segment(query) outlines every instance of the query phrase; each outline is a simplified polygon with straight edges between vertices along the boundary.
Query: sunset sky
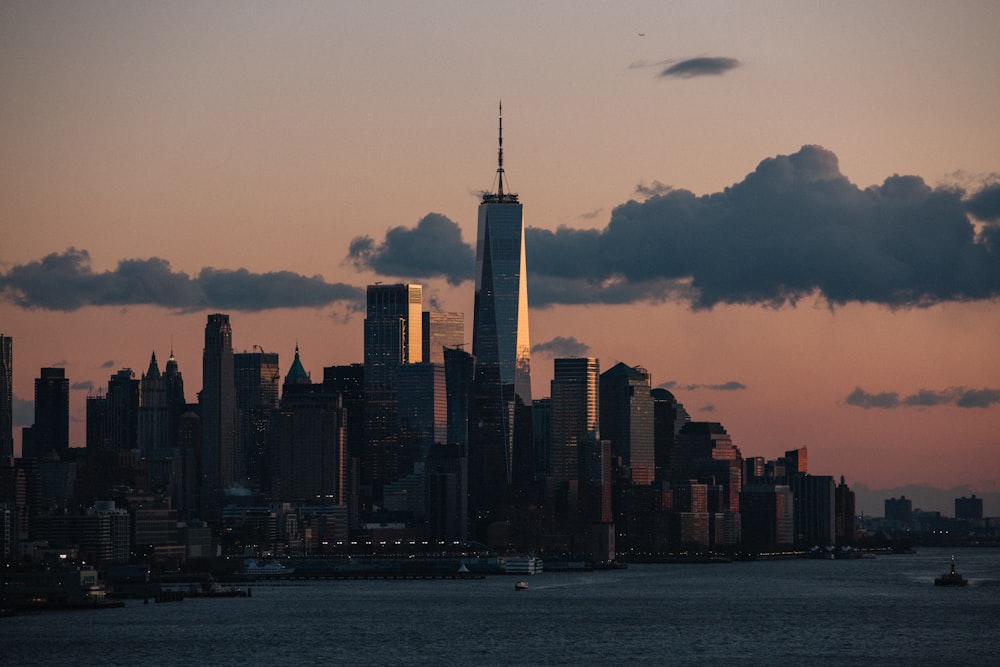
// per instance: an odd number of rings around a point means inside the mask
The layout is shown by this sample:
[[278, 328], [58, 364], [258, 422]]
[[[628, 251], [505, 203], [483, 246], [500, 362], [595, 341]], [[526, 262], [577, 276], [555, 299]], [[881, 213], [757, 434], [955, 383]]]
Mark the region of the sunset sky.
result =
[[0, 332], [14, 337], [15, 425], [30, 425], [33, 382], [42, 366], [65, 366], [71, 385], [71, 445], [84, 445], [84, 400], [122, 366], [144, 372], [154, 349], [162, 367], [172, 347], [192, 403], [200, 386], [205, 314], [230, 313], [235, 348], [278, 352], [286, 370], [298, 342], [306, 369], [319, 381], [324, 366], [362, 361], [363, 287], [376, 281], [423, 283], [426, 309], [464, 312], [471, 342], [476, 212], [481, 192], [494, 188], [498, 102], [503, 101], [505, 173], [525, 210], [534, 396], [548, 396], [554, 356], [597, 356], [604, 371], [620, 361], [648, 368], [656, 385], [670, 388], [695, 419], [722, 422], [744, 455], [770, 457], [807, 445], [810, 470], [879, 489], [913, 483], [1000, 492], [1000, 2], [662, 2], [585, 3], [348, 2], [95, 2], [0, 3]]

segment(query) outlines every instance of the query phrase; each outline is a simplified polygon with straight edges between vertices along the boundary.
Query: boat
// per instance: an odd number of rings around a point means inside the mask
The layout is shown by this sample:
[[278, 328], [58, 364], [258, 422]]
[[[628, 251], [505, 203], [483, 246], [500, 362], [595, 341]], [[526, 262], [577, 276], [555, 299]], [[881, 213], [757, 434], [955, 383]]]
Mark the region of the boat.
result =
[[512, 557], [508, 557], [503, 560], [503, 571], [509, 574], [525, 574], [529, 575], [540, 574], [543, 570], [543, 563], [542, 559], [532, 556], [516, 556]]
[[957, 573], [955, 559], [953, 555], [951, 562], [950, 572], [934, 579], [934, 586], [965, 586], [969, 583], [963, 576]]
[[527, 590], [528, 588], [528, 584], [525, 580], [521, 580], [516, 583], [514, 587], [516, 591]]
[[261, 577], [278, 577], [293, 574], [295, 569], [276, 561], [259, 561], [256, 559], [245, 559], [243, 568], [241, 574], [250, 576]]

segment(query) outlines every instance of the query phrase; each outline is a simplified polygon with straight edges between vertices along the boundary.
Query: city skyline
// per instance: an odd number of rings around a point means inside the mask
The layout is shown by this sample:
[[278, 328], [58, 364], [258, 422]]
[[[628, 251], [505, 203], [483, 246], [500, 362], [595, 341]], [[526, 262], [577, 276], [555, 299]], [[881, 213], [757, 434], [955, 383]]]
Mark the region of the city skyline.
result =
[[[298, 340], [316, 378], [322, 366], [361, 362], [363, 286], [380, 281], [422, 283], [430, 308], [463, 313], [471, 323], [476, 199], [491, 188], [497, 99], [505, 99], [507, 175], [528, 206], [525, 229], [534, 354], [533, 396], [546, 396], [554, 357], [587, 356], [649, 369], [654, 387], [669, 387], [696, 420], [721, 421], [744, 453], [769, 456], [807, 445], [813, 468], [876, 488], [925, 483], [997, 492], [1000, 357], [994, 350], [999, 321], [997, 251], [971, 239], [995, 228], [999, 138], [993, 128], [1000, 54], [992, 36], [1000, 10], [981, 2], [920, 8], [889, 2], [877, 5], [814, 6], [635, 3], [590, 11], [526, 8], [515, 19], [487, 9], [446, 11], [444, 5], [397, 9], [397, 16], [343, 8], [209, 7], [3, 6], [0, 83], [9, 102], [0, 108], [0, 128], [6, 146], [0, 189], [6, 241], [0, 256], [0, 331], [14, 339], [14, 394], [23, 407], [41, 367], [65, 366], [71, 389], [71, 445], [83, 444], [83, 397], [122, 367], [143, 370], [151, 352], [174, 352], [191, 388], [200, 387], [201, 326], [207, 312], [231, 313], [235, 349], [281, 353], [283, 371]], [[491, 23], [520, 30], [518, 53], [504, 48], [503, 35], [475, 30]]]

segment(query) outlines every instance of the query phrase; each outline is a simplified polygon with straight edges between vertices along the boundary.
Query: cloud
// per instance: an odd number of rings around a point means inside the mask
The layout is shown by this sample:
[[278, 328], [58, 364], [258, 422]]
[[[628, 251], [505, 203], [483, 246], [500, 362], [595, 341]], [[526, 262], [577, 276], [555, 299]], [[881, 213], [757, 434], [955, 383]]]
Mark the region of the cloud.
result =
[[98, 274], [92, 270], [88, 251], [71, 248], [62, 253], [52, 253], [39, 260], [12, 267], [0, 279], [0, 297], [22, 308], [62, 311], [72, 311], [88, 306], [150, 305], [187, 310], [216, 308], [249, 311], [288, 307], [318, 307], [341, 301], [363, 301], [363, 290], [341, 283], [327, 283], [320, 275], [309, 277], [285, 271], [256, 274], [244, 269], [233, 270], [205, 268], [194, 278], [172, 270], [168, 261], [158, 258], [121, 260], [116, 269]]
[[699, 196], [680, 188], [616, 206], [605, 229], [529, 229], [525, 232], [531, 305], [535, 307], [574, 303], [621, 303], [688, 299], [694, 308], [710, 308], [718, 304], [793, 305], [803, 298], [816, 295], [834, 306], [852, 302], [881, 304], [894, 308], [924, 307], [943, 302], [993, 299], [1000, 295], [1000, 228], [989, 225], [979, 237], [967, 213], [963, 190], [955, 187], [933, 189], [916, 176], [891, 176], [880, 185], [861, 190], [840, 173], [836, 155], [818, 146], [805, 146], [795, 154], [766, 159], [748, 177], [720, 192]]
[[867, 409], [874, 408], [894, 408], [899, 406], [899, 398], [897, 392], [885, 392], [877, 394], [872, 394], [865, 391], [857, 386], [854, 391], [846, 397], [846, 404]]
[[474, 249], [462, 241], [461, 231], [458, 225], [445, 216], [437, 213], [429, 213], [420, 220], [415, 228], [393, 227], [386, 232], [385, 240], [378, 244], [368, 235], [355, 237], [350, 244], [347, 260], [359, 270], [371, 270], [381, 275], [394, 276], [405, 278], [427, 278], [442, 277], [455, 286], [473, 277], [475, 262]]
[[[708, 309], [720, 304], [787, 306], [809, 297], [824, 300], [831, 306], [866, 302], [894, 308], [927, 307], [938, 303], [997, 299], [1000, 295], [1000, 225], [992, 222], [1000, 211], [1000, 186], [993, 179], [969, 195], [959, 186], [931, 188], [919, 176], [890, 176], [880, 185], [861, 189], [840, 173], [837, 156], [819, 146], [804, 146], [796, 153], [765, 159], [741, 181], [720, 191], [701, 196], [657, 182], [636, 187], [637, 198], [614, 207], [604, 229], [525, 229], [530, 306], [688, 302], [693, 309]], [[266, 273], [205, 268], [192, 278], [159, 258], [122, 260], [114, 271], [94, 273], [87, 250], [72, 249], [10, 268], [0, 276], [0, 298], [22, 307], [67, 311], [89, 306], [122, 306], [145, 304], [188, 310], [213, 308], [255, 311], [274, 308], [319, 307], [338, 302], [348, 315], [363, 308], [364, 294], [360, 288], [286, 271]], [[463, 242], [460, 227], [442, 214], [428, 213], [413, 228], [391, 227], [381, 241], [364, 235], [353, 238], [345, 262], [358, 269], [406, 279], [442, 278], [455, 285], [474, 279], [474, 246]]]
[[532, 354], [539, 353], [555, 358], [578, 357], [586, 356], [591, 350], [590, 346], [577, 340], [575, 337], [567, 337], [558, 336], [548, 341], [534, 345], [531, 350]]
[[872, 408], [889, 409], [903, 407], [914, 407], [923, 408], [944, 405], [951, 405], [963, 408], [987, 408], [994, 404], [1000, 404], [1000, 389], [985, 388], [981, 389], [967, 389], [963, 387], [953, 387], [941, 390], [922, 389], [900, 400], [898, 392], [884, 392], [876, 394], [869, 393], [857, 386], [845, 399], [847, 404], [867, 409]]
[[1000, 222], [1000, 183], [992, 183], [987, 185], [971, 196], [967, 201], [967, 209], [972, 215], [981, 220], [995, 223]]
[[99, 367], [106, 369], [111, 368], [113, 368], [116, 364], [117, 363], [113, 360], [109, 360], [105, 362]]
[[34, 404], [33, 400], [19, 398], [16, 394], [12, 394], [12, 422], [14, 427], [25, 426], [31, 426], [34, 421]]
[[980, 390], [971, 390], [965, 391], [956, 399], [955, 403], [958, 407], [969, 408], [985, 408], [991, 405], [1000, 403], [1000, 389], [982, 389]]
[[691, 78], [703, 76], [716, 76], [721, 75], [739, 66], [740, 62], [734, 58], [722, 57], [696, 57], [676, 62], [660, 72], [659, 77], [664, 78]]
[[716, 411], [716, 406], [713, 404], [708, 404], [699, 408], [698, 411], [701, 412], [712, 413]]
[[88, 380], [87, 381], [83, 381], [72, 383], [70, 387], [73, 390], [83, 390], [90, 391], [94, 389], [94, 383]]
[[695, 391], [699, 390], [720, 391], [737, 391], [746, 390], [747, 386], [741, 382], [732, 380], [721, 384], [689, 384], [683, 385], [675, 380], [671, 380], [658, 385], [658, 387], [673, 391], [677, 390], [684, 391]]

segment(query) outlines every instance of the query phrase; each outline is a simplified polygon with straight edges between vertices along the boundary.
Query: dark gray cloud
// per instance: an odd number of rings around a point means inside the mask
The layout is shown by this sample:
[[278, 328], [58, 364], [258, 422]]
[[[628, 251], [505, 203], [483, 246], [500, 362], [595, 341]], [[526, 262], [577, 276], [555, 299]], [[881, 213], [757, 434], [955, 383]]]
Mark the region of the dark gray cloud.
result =
[[901, 399], [898, 392], [869, 393], [857, 386], [845, 399], [846, 404], [867, 409], [872, 408], [892, 409], [902, 407], [915, 407], [922, 408], [943, 405], [952, 405], [963, 408], [987, 408], [994, 404], [1000, 404], [1000, 389], [985, 388], [981, 389], [968, 389], [964, 387], [953, 387], [942, 390], [921, 389], [916, 392]]
[[13, 267], [0, 277], [0, 297], [21, 307], [61, 311], [71, 311], [88, 306], [152, 305], [187, 310], [214, 308], [251, 311], [288, 307], [321, 307], [338, 301], [361, 302], [365, 296], [360, 288], [340, 283], [327, 283], [320, 275], [310, 277], [284, 271], [256, 274], [243, 269], [233, 270], [205, 268], [195, 277], [171, 269], [169, 262], [159, 258], [122, 260], [114, 270], [97, 273], [92, 270], [88, 251], [71, 248], [62, 253], [53, 253], [39, 260]]
[[[681, 188], [617, 206], [604, 230], [527, 229], [526, 240], [531, 305], [539, 307], [562, 303], [617, 303], [689, 298], [694, 308], [708, 308], [721, 303], [761, 304], [778, 307], [815, 294], [834, 306], [851, 302], [883, 304], [894, 308], [927, 306], [942, 302], [992, 299], [1000, 295], [1000, 229], [989, 226], [979, 237], [967, 213], [963, 190], [955, 188], [931, 188], [916, 176], [892, 176], [880, 185], [861, 190], [840, 173], [836, 155], [818, 146], [806, 146], [795, 154], [765, 159], [751, 175], [720, 192], [699, 197]], [[995, 237], [986, 236], [991, 228], [999, 230]]]
[[708, 404], [698, 408], [698, 412], [712, 413], [716, 411], [716, 406], [713, 404]]
[[34, 421], [34, 404], [33, 400], [19, 398], [16, 394], [12, 394], [12, 418], [13, 426], [17, 427], [24, 426], [31, 426]]
[[420, 220], [415, 228], [393, 227], [386, 232], [385, 240], [378, 244], [369, 236], [358, 236], [351, 241], [347, 260], [360, 270], [371, 270], [381, 275], [394, 276], [405, 278], [445, 278], [449, 283], [457, 285], [473, 276], [475, 261], [475, 253], [471, 246], [463, 243], [460, 227], [444, 215], [430, 212]]
[[531, 350], [532, 354], [537, 353], [546, 355], [555, 358], [578, 357], [586, 356], [591, 350], [590, 346], [578, 340], [573, 336], [567, 337], [558, 336], [548, 341], [534, 345]]
[[1000, 183], [992, 183], [984, 187], [970, 197], [967, 202], [968, 211], [979, 220], [991, 222], [1000, 222]]
[[115, 367], [116, 363], [115, 360], [109, 360], [105, 362], [99, 367], [107, 369]]
[[894, 408], [899, 406], [899, 397], [897, 392], [886, 392], [874, 394], [868, 392], [857, 386], [846, 398], [846, 404], [867, 409], [874, 408]]
[[94, 389], [94, 383], [88, 380], [87, 381], [83, 381], [72, 383], [70, 387], [73, 390], [83, 390], [90, 391]]
[[986, 408], [994, 404], [1000, 404], [1000, 389], [965, 390], [959, 395], [955, 402], [958, 407], [969, 408]]
[[701, 390], [720, 391], [736, 391], [748, 389], [744, 383], [732, 380], [721, 384], [682, 384], [676, 381], [671, 380], [661, 384], [658, 386], [672, 391], [676, 390], [691, 391]]
[[659, 77], [664, 78], [691, 78], [703, 76], [714, 76], [721, 75], [739, 66], [740, 62], [736, 59], [727, 57], [696, 57], [674, 63], [660, 72]]
[[[605, 229], [527, 229], [525, 233], [531, 307], [574, 304], [625, 304], [638, 302], [689, 301], [695, 309], [724, 304], [758, 304], [781, 307], [815, 295], [833, 306], [854, 302], [883, 304], [891, 308], [924, 307], [947, 301], [989, 300], [1000, 296], [1000, 225], [986, 224], [978, 234], [968, 212], [972, 201], [986, 217], [989, 185], [967, 198], [961, 187], [931, 188], [916, 176], [892, 176], [877, 186], [861, 189], [841, 174], [835, 154], [817, 146], [805, 146], [794, 154], [765, 159], [744, 180], [716, 193], [701, 196], [656, 182], [637, 187], [638, 198], [615, 207]], [[359, 266], [394, 276], [444, 276], [454, 284], [473, 279], [473, 247], [461, 243], [457, 225], [442, 217], [412, 230], [392, 229], [381, 245], [368, 237], [357, 237], [349, 259]], [[438, 235], [446, 238], [442, 251], [430, 253], [403, 252], [401, 241], [409, 238], [422, 247]], [[455, 265], [448, 256], [466, 258]]]

